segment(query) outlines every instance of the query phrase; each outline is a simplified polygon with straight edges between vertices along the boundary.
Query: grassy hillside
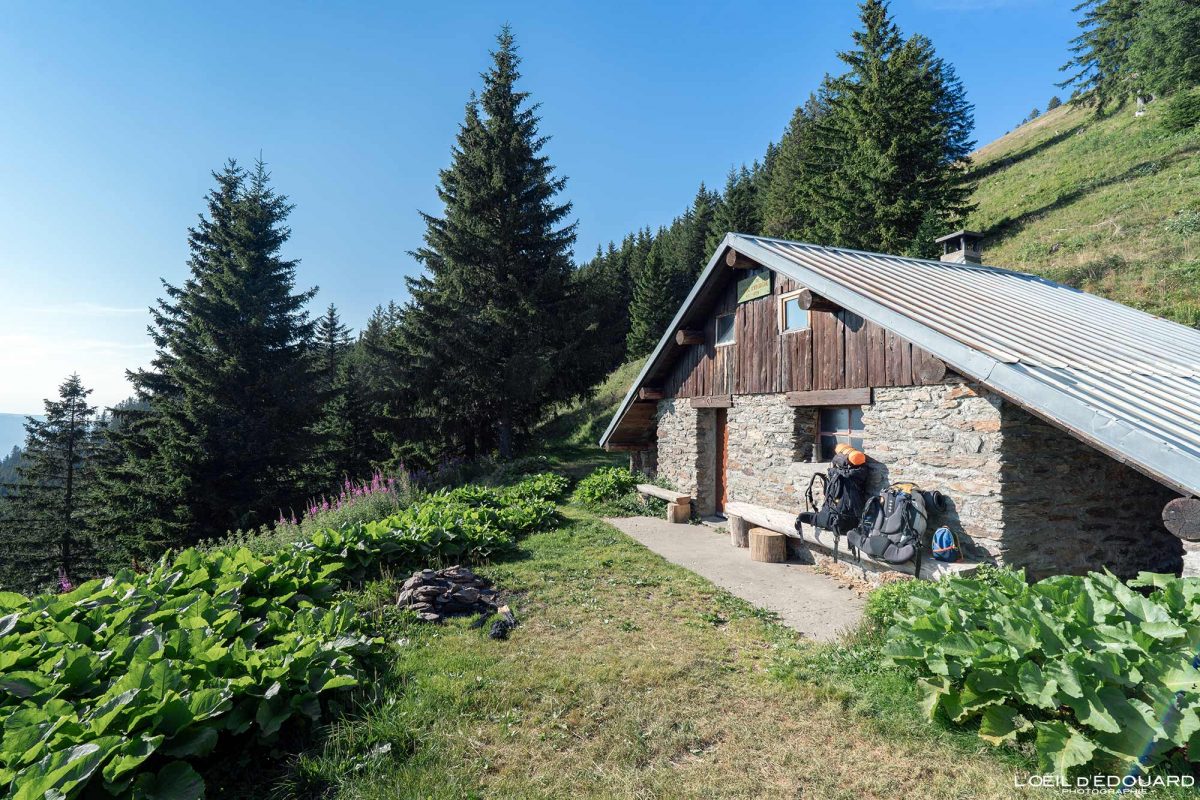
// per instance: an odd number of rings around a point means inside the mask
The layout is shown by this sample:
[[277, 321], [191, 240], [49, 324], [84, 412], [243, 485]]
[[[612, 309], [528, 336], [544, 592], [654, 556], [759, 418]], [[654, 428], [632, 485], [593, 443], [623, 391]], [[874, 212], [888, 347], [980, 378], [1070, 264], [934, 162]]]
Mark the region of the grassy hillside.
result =
[[596, 444], [615, 413], [618, 406], [644, 364], [646, 358], [637, 358], [620, 366], [606, 377], [595, 389], [590, 397], [560, 410], [540, 428], [536, 435], [542, 441], [588, 446]]
[[1139, 119], [1127, 107], [1108, 117], [1096, 117], [1090, 110], [1061, 106], [979, 150], [975, 155], [979, 183], [973, 199], [978, 205], [967, 225], [987, 234], [985, 258], [988, 263], [1034, 272], [1189, 325], [1200, 325], [1200, 129], [1178, 134], [1168, 133], [1159, 122], [1164, 104], [1156, 103]]

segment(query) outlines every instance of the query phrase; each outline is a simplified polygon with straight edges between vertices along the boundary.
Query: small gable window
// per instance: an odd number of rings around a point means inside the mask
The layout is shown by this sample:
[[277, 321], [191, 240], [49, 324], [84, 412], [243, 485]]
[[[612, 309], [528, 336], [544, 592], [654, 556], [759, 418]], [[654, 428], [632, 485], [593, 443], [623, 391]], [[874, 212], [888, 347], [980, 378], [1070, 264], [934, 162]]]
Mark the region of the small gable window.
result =
[[832, 461], [837, 444], [848, 444], [858, 450], [863, 450], [863, 433], [862, 406], [851, 406], [849, 407], [828, 407], [819, 409], [818, 449], [820, 461]]
[[794, 292], [780, 296], [780, 332], [788, 333], [809, 329], [809, 312], [800, 306], [800, 292]]
[[716, 328], [715, 343], [717, 346], [730, 345], [735, 343], [735, 314], [731, 313], [721, 315], [716, 318]]

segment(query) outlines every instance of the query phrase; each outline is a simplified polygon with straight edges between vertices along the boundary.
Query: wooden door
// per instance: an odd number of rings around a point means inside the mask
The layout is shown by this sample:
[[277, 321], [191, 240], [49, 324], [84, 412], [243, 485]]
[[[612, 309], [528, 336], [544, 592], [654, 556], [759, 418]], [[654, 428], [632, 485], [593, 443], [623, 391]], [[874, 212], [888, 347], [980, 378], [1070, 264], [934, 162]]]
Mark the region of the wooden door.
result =
[[727, 485], [728, 437], [727, 414], [726, 409], [719, 408], [715, 410], [715, 422], [716, 444], [714, 497], [716, 513], [723, 513], [727, 499]]

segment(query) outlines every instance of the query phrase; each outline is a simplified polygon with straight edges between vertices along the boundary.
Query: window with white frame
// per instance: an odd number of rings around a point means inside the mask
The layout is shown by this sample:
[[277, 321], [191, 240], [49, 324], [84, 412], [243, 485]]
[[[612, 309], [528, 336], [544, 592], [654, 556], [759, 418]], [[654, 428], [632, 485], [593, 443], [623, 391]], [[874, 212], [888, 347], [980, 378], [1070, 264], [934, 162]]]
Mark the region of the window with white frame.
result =
[[779, 299], [779, 331], [784, 334], [807, 330], [809, 326], [809, 312], [800, 306], [800, 291], [782, 294]]

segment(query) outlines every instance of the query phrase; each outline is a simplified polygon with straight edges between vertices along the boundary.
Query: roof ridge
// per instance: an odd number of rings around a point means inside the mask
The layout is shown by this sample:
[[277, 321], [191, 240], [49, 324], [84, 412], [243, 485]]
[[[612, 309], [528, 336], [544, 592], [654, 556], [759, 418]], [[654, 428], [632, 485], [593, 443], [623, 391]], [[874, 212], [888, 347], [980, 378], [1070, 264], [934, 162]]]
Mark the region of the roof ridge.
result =
[[1082, 291], [1068, 285], [1059, 283], [1038, 274], [992, 264], [976, 264], [968, 262], [954, 262], [873, 251], [770, 237], [739, 233], [730, 233], [729, 236], [752, 242], [769, 242], [828, 251], [901, 260], [931, 265], [946, 269], [961, 269], [967, 271], [976, 271], [1011, 274], [1026, 277], [1076, 291]]

